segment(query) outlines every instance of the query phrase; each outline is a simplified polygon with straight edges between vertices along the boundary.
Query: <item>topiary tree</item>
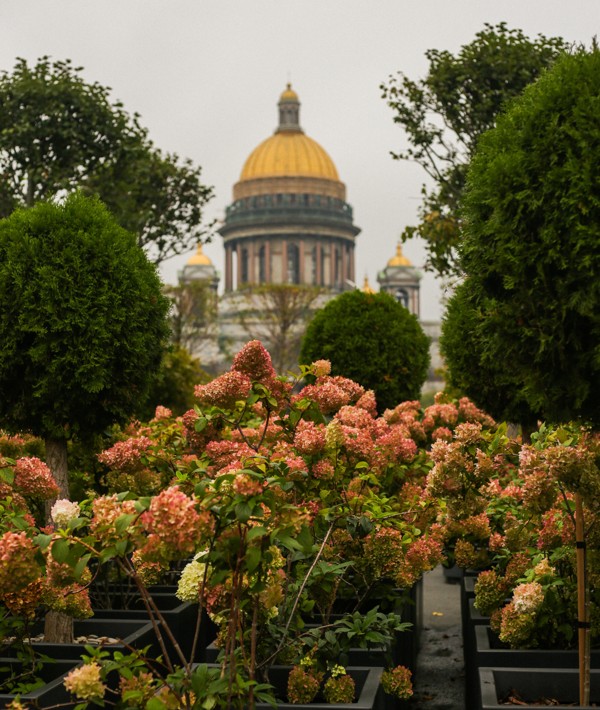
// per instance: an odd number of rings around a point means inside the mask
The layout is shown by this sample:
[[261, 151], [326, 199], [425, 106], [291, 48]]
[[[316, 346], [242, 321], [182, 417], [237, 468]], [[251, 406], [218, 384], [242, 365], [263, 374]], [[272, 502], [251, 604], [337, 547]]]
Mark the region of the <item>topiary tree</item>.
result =
[[340, 295], [328, 302], [322, 309], [318, 310], [308, 325], [301, 347], [300, 363], [307, 364], [319, 359], [328, 359], [331, 363], [333, 375], [340, 375], [355, 380], [368, 389], [374, 390], [380, 412], [405, 400], [418, 399], [427, 374], [430, 361], [429, 341], [415, 317], [392, 297], [385, 293], [367, 293], [357, 289]]
[[67, 439], [97, 434], [112, 423], [126, 421], [144, 401], [151, 377], [159, 366], [169, 331], [166, 319], [169, 303], [162, 293], [155, 266], [149, 262], [133, 236], [121, 228], [97, 199], [74, 194], [61, 205], [45, 201], [29, 209], [19, 209], [0, 224], [0, 426], [11, 431], [28, 431], [45, 439], [47, 459], [63, 497], [68, 497]]
[[513, 422], [520, 425], [527, 439], [541, 415], [530, 407], [523, 394], [523, 383], [518, 373], [508, 366], [504, 359], [490, 356], [485, 345], [494, 334], [487, 331], [487, 321], [482, 312], [478, 297], [473, 293], [468, 278], [456, 288], [444, 314], [440, 342], [440, 350], [447, 368], [447, 384], [459, 390], [470, 398], [480, 407], [491, 414], [496, 420]]
[[[582, 49], [562, 58], [524, 93], [483, 137], [470, 168], [463, 210], [464, 222], [462, 262], [471, 296], [479, 305], [483, 321], [481, 351], [486, 361], [504, 363], [521, 383], [523, 396], [532, 410], [553, 423], [579, 419], [598, 425], [600, 421], [600, 202], [598, 167], [600, 159], [600, 52], [596, 46], [589, 54]], [[479, 376], [473, 371], [471, 382]]]
[[[580, 420], [598, 428], [600, 420], [600, 193], [598, 166], [600, 157], [600, 51], [595, 42], [590, 53], [581, 48], [560, 59], [515, 101], [493, 129], [482, 137], [469, 171], [463, 211], [465, 222], [462, 262], [469, 288], [480, 303], [486, 336], [481, 347], [486, 359], [505, 362], [523, 384], [523, 399], [552, 424]], [[589, 617], [583, 496], [586, 487], [575, 481], [575, 525], [577, 552], [579, 653], [580, 659], [580, 705], [589, 705]]]

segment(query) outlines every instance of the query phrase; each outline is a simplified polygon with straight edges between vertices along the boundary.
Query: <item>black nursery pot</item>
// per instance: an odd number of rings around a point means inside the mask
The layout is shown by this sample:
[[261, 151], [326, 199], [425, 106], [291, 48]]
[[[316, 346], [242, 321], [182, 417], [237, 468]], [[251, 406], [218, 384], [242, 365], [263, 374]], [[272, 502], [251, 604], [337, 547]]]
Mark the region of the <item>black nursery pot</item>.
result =
[[502, 668], [480, 668], [479, 673], [481, 692], [481, 710], [506, 710], [507, 706], [503, 701], [510, 695], [518, 694], [520, 708], [539, 708], [541, 699], [550, 699], [558, 701], [559, 705], [548, 703], [555, 707], [568, 707], [575, 710], [594, 710], [600, 701], [600, 670], [592, 670], [590, 680], [590, 701], [594, 705], [579, 705], [579, 674], [577, 669]]
[[[47, 707], [58, 705], [62, 708], [72, 708], [77, 704], [63, 685], [65, 675], [81, 663], [77, 661], [59, 660], [52, 662], [45, 662], [39, 671], [35, 671], [35, 675], [44, 681], [45, 685], [35, 690], [19, 695], [21, 701], [26, 705], [33, 705], [37, 707]], [[9, 674], [21, 674], [24, 664], [19, 660], [8, 658], [0, 658], [0, 679], [4, 682]], [[5, 707], [16, 698], [16, 694], [0, 693], [0, 706]]]

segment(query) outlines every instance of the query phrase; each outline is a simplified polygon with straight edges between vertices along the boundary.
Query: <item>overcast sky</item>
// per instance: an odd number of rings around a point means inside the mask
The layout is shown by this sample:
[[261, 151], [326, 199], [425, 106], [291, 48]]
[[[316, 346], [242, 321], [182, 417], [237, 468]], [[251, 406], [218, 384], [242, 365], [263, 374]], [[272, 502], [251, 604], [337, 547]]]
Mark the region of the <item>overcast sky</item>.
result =
[[[379, 85], [398, 70], [417, 80], [426, 74], [425, 50], [433, 48], [456, 52], [488, 23], [504, 22], [532, 37], [540, 33], [588, 44], [600, 28], [600, 0], [277, 0], [0, 0], [0, 69], [11, 70], [18, 56], [33, 62], [45, 54], [56, 60], [69, 58], [84, 69], [84, 77], [112, 88], [112, 98], [121, 100], [128, 111], [139, 113], [155, 144], [166, 152], [175, 152], [202, 166], [204, 181], [216, 188], [206, 216], [222, 219], [246, 157], [277, 127], [277, 98], [290, 80], [301, 101], [301, 124], [308, 135], [324, 147], [336, 165], [361, 232], [357, 239], [356, 272], [361, 284], [365, 275], [376, 286], [376, 274], [393, 254], [403, 227], [414, 224], [424, 175], [417, 165], [392, 160], [389, 153], [405, 146], [403, 134], [380, 95]], [[432, 276], [426, 274], [422, 283], [422, 319], [436, 319], [440, 317], [439, 290]], [[220, 236], [204, 249], [222, 274], [224, 261]], [[186, 257], [170, 260], [161, 271], [165, 281], [174, 283]], [[405, 254], [419, 267], [424, 260], [422, 246], [412, 242], [404, 247]]]

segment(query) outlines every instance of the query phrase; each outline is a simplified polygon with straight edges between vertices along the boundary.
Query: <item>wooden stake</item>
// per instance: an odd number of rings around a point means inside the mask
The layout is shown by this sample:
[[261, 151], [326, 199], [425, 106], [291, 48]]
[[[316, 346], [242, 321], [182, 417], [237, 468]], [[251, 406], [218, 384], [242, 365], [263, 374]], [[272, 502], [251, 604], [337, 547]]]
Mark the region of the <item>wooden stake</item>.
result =
[[575, 502], [576, 544], [577, 574], [578, 610], [578, 637], [579, 659], [579, 699], [580, 705], [585, 706], [589, 705], [590, 693], [590, 630], [586, 567], [586, 554], [583, 505], [580, 493], [575, 493]]

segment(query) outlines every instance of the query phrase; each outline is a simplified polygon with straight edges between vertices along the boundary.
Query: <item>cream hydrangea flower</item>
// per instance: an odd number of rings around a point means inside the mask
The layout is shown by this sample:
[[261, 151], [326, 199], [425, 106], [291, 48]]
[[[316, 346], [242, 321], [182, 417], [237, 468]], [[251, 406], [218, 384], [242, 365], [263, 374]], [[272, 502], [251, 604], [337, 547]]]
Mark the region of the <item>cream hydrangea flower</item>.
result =
[[541, 584], [537, 582], [519, 584], [513, 591], [513, 604], [516, 611], [520, 613], [533, 613], [540, 607], [544, 600], [544, 592]]
[[64, 681], [65, 688], [79, 699], [84, 700], [102, 699], [107, 688], [101, 680], [101, 668], [97, 663], [93, 662], [76, 668], [67, 674]]
[[60, 499], [55, 502], [50, 511], [52, 520], [58, 528], [64, 528], [68, 527], [69, 522], [79, 517], [80, 513], [80, 507], [77, 502], [72, 502], [67, 499]]
[[177, 598], [185, 602], [197, 602], [199, 597], [199, 591], [204, 579], [206, 564], [197, 560], [194, 560], [187, 564], [183, 570], [180, 577], [176, 594]]

